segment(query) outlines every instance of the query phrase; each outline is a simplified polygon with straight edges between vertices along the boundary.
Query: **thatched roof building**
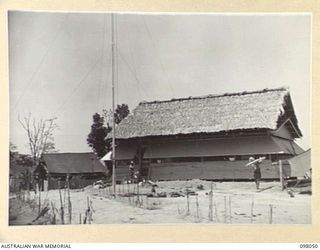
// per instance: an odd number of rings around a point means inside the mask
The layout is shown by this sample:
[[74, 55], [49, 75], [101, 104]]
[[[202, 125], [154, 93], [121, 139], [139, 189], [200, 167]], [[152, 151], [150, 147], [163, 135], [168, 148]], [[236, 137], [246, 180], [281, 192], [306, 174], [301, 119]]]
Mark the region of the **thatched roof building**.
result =
[[164, 101], [141, 102], [135, 110], [116, 127], [116, 139], [123, 139], [153, 136], [164, 136], [181, 134], [202, 133], [218, 133], [230, 131], [267, 130], [276, 130], [286, 119], [290, 120], [291, 131], [294, 138], [302, 137], [294, 111], [288, 89], [280, 88], [278, 89], [267, 89], [260, 91], [218, 95], [211, 95], [168, 100]]
[[289, 160], [290, 166], [291, 166], [292, 174], [297, 177], [305, 177], [303, 176], [307, 173], [311, 174], [311, 149], [309, 149], [294, 157]]
[[[294, 110], [289, 91], [283, 88], [219, 95], [211, 95], [150, 102], [141, 102], [130, 115], [120, 122], [116, 129], [116, 160], [119, 160], [117, 172], [123, 177], [126, 170], [125, 165], [127, 160], [135, 160], [146, 177], [154, 179], [190, 179], [194, 178], [227, 179], [250, 178], [249, 170], [244, 170], [245, 161], [251, 156], [264, 156], [268, 158], [265, 162], [268, 174], [263, 174], [269, 178], [275, 178], [278, 173], [273, 165], [280, 159], [287, 159], [304, 151], [293, 141], [302, 136]], [[286, 169], [286, 174], [290, 176], [290, 169]]]

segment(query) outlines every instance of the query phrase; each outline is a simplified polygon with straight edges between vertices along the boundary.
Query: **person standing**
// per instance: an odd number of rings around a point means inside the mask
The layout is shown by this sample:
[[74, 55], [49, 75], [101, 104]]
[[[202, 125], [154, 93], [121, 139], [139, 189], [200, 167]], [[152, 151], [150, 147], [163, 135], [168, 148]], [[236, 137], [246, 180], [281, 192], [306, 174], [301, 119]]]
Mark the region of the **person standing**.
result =
[[130, 182], [133, 182], [135, 174], [134, 169], [134, 163], [135, 162], [131, 161], [129, 167], [129, 178]]
[[252, 166], [254, 171], [253, 175], [257, 190], [259, 190], [260, 187], [261, 175], [260, 165], [263, 159], [264, 159], [263, 157], [255, 160], [254, 156], [249, 158], [249, 164], [248, 162], [247, 166]]

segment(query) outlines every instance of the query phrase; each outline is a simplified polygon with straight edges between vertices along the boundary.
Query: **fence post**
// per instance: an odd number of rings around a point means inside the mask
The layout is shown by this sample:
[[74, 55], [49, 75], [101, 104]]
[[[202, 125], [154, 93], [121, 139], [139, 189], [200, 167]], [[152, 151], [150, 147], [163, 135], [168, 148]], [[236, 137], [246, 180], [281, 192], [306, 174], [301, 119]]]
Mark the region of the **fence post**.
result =
[[189, 193], [187, 193], [187, 215], [191, 214], [190, 213], [190, 209], [189, 198]]
[[140, 207], [140, 199], [139, 194], [140, 196], [139, 191], [139, 183], [137, 183], [137, 203]]
[[199, 210], [199, 206], [198, 195], [196, 195], [196, 201], [197, 215], [197, 216], [198, 221], [200, 217]]
[[232, 225], [232, 211], [231, 200], [231, 196], [229, 196], [229, 212], [230, 222]]
[[88, 206], [87, 213], [88, 223], [91, 224], [91, 217], [90, 213], [91, 213], [90, 203], [89, 196], [87, 196], [87, 208]]
[[212, 221], [213, 221], [213, 183], [211, 182], [210, 186], [209, 201], [209, 220]]
[[284, 186], [283, 173], [282, 160], [279, 160], [279, 172], [280, 180], [281, 188], [283, 189]]
[[72, 205], [70, 195], [70, 183], [69, 174], [67, 177], [67, 184], [68, 200], [68, 205], [69, 219], [69, 223], [72, 224]]
[[62, 196], [60, 186], [60, 180], [58, 180], [58, 186], [59, 192], [60, 202], [61, 208], [60, 206], [61, 210], [60, 212], [61, 214], [61, 224], [64, 224], [64, 205], [62, 200]]
[[216, 221], [217, 222], [219, 222], [218, 211], [216, 201], [214, 200], [215, 211]]
[[39, 205], [38, 210], [39, 208], [38, 215], [41, 213], [41, 192], [39, 187]]
[[269, 219], [269, 224], [272, 224], [273, 220], [273, 207], [271, 203], [269, 206], [270, 210]]
[[146, 196], [146, 209], [149, 209], [148, 196]]
[[252, 196], [251, 209], [251, 214], [250, 219], [251, 217], [251, 223], [253, 223], [253, 217], [254, 203], [254, 199]]
[[226, 196], [224, 196], [224, 223], [227, 223], [227, 205]]

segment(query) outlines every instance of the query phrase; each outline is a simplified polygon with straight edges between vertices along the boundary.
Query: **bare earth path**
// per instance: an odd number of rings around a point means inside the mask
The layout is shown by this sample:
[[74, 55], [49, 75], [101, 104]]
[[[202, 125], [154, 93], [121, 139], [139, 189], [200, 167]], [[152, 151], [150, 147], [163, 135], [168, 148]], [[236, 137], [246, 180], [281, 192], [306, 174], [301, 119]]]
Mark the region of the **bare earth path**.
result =
[[[134, 223], [140, 224], [149, 223], [155, 224], [166, 223], [243, 223], [247, 224], [254, 223], [259, 223], [266, 224], [270, 223], [271, 210], [272, 208], [272, 217], [271, 219], [273, 224], [306, 224], [311, 223], [311, 195], [304, 195], [296, 193], [294, 198], [291, 198], [286, 191], [282, 191], [278, 182], [265, 182], [260, 186], [267, 189], [261, 192], [256, 192], [254, 183], [250, 182], [214, 182], [213, 185], [213, 221], [209, 221], [209, 200], [210, 182], [197, 180], [192, 181], [177, 181], [159, 182], [157, 192], [185, 192], [186, 188], [196, 192], [198, 196], [189, 196], [189, 213], [188, 210], [188, 202], [187, 197], [167, 198], [147, 198], [144, 196], [140, 196], [140, 206], [136, 206], [136, 202], [137, 196], [129, 198], [119, 196], [115, 199], [109, 195], [109, 189], [95, 189], [92, 187], [88, 187], [83, 190], [71, 190], [70, 194], [72, 205], [72, 224], [80, 224], [80, 215], [82, 223], [85, 216], [85, 212], [88, 207], [87, 199], [89, 198], [93, 211], [91, 224], [111, 224]], [[51, 190], [48, 192], [41, 192], [43, 206], [48, 202], [58, 209], [60, 208], [60, 199], [58, 190]], [[22, 214], [20, 208], [20, 214], [16, 219], [11, 221], [11, 224], [27, 224], [27, 217], [30, 221], [30, 215]], [[117, 187], [117, 192], [126, 193], [129, 187], [131, 193], [136, 186], [132, 184], [129, 186], [126, 184]], [[65, 204], [65, 220], [67, 225], [69, 221], [66, 192], [62, 191], [63, 200]], [[140, 195], [150, 192], [151, 187], [139, 188]], [[60, 223], [58, 211], [56, 212], [57, 224]], [[203, 190], [198, 190], [199, 185], [203, 185]], [[25, 208], [26, 212], [30, 213], [30, 209]], [[38, 214], [34, 211], [34, 215]]]

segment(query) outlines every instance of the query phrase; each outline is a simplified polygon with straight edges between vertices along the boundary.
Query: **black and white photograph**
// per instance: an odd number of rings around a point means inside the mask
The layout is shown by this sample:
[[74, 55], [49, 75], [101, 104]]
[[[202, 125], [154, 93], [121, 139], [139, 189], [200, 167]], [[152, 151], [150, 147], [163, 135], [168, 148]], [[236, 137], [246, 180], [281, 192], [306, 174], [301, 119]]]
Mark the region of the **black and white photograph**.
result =
[[193, 13], [95, 12], [57, 12], [8, 10], [9, 120], [9, 210], [9, 226], [110, 224], [312, 224], [311, 111], [311, 85], [312, 17], [310, 13]]

